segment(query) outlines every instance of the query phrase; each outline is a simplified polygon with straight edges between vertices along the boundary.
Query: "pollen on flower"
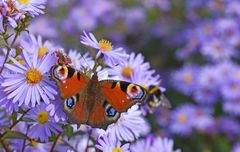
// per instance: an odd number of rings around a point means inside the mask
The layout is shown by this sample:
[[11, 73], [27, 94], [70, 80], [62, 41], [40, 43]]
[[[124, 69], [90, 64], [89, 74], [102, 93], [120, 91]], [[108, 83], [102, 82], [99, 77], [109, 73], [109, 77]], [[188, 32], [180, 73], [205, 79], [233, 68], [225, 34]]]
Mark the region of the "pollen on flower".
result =
[[118, 147], [117, 148], [113, 148], [113, 152], [122, 152], [122, 149]]
[[112, 50], [112, 45], [110, 41], [102, 39], [102, 40], [99, 41], [98, 45], [99, 49], [104, 51], [109, 52]]
[[44, 124], [48, 121], [49, 115], [46, 111], [41, 111], [43, 112], [39, 112], [37, 115], [37, 121], [42, 124]]
[[26, 77], [27, 82], [31, 84], [35, 84], [39, 83], [42, 79], [42, 75], [38, 70], [33, 68], [34, 69], [29, 69], [26, 73], [25, 75]]
[[25, 5], [29, 4], [30, 0], [19, 0], [17, 1], [21, 4], [25, 4]]
[[134, 72], [134, 69], [129, 66], [127, 66], [123, 68], [122, 71], [122, 75], [127, 78], [130, 78], [131, 74], [135, 73]]
[[184, 73], [183, 78], [184, 82], [188, 83], [192, 81], [192, 75], [189, 73]]
[[38, 53], [38, 58], [41, 58], [44, 54], [48, 52], [48, 49], [45, 47], [43, 46], [39, 48]]
[[178, 119], [179, 123], [184, 124], [186, 122], [187, 118], [185, 114], [180, 114], [178, 117]]
[[30, 139], [30, 143], [32, 147], [36, 147], [38, 145], [38, 141], [37, 143], [34, 139]]

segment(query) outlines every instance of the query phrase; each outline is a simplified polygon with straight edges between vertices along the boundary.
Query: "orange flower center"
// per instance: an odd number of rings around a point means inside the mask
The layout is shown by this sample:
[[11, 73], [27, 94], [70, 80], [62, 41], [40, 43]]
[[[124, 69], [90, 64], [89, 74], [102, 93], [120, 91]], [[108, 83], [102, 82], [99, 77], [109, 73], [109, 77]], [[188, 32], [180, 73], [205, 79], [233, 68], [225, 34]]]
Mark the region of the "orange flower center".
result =
[[30, 0], [19, 0], [17, 1], [21, 4], [25, 4], [26, 5], [30, 3]]
[[134, 69], [133, 69], [129, 66], [125, 67], [122, 69], [122, 75], [125, 77], [130, 78], [131, 74], [135, 73], [134, 72]]
[[41, 58], [44, 54], [48, 52], [48, 49], [45, 47], [43, 46], [39, 48], [38, 53], [38, 58]]
[[36, 69], [30, 69], [26, 72], [26, 76], [25, 74], [27, 82], [31, 84], [35, 84], [39, 83], [42, 79], [42, 74]]
[[186, 122], [187, 118], [185, 114], [180, 114], [178, 117], [178, 119], [179, 123], [184, 124]]
[[183, 78], [184, 82], [189, 83], [192, 81], [192, 75], [189, 73], [184, 73]]
[[112, 45], [110, 41], [102, 39], [102, 40], [99, 41], [98, 45], [99, 49], [104, 51], [109, 52], [112, 50]]
[[122, 152], [122, 149], [118, 147], [117, 148], [113, 148], [113, 152]]
[[37, 121], [41, 124], [45, 124], [48, 120], [49, 116], [47, 112], [45, 111], [41, 111], [43, 112], [39, 112], [37, 115]]

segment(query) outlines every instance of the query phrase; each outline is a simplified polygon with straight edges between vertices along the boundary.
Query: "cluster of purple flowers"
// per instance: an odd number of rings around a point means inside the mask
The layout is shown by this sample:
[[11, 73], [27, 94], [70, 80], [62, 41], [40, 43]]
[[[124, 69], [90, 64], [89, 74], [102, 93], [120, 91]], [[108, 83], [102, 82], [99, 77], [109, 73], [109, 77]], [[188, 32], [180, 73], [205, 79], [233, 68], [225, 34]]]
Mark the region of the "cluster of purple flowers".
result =
[[[151, 85], [159, 86], [163, 92], [164, 88], [160, 87], [160, 76], [150, 67], [150, 63], [146, 62], [142, 54], [131, 53], [130, 55], [122, 47], [114, 47], [109, 40], [97, 40], [92, 33], [83, 32], [80, 38], [80, 42], [84, 45], [90, 47], [90, 53], [81, 54], [78, 50], [70, 50], [65, 52], [62, 48], [51, 42], [43, 39], [40, 35], [36, 36], [32, 34], [25, 33], [26, 27], [21, 25], [27, 25], [30, 20], [23, 20], [28, 17], [32, 18], [42, 13], [43, 15], [46, 1], [24, 0], [1, 0], [1, 26], [1, 39], [5, 40], [5, 44], [1, 47], [0, 61], [2, 70], [0, 73], [0, 98], [1, 136], [0, 134], [1, 146], [5, 151], [52, 151], [55, 149], [59, 151], [94, 151], [98, 149], [104, 152], [121, 151], [142, 151], [150, 148], [153, 151], [164, 151], [173, 152], [173, 140], [154, 135], [147, 137], [147, 134], [150, 133], [151, 127], [144, 115], [149, 112], [146, 107], [142, 108], [137, 104], [133, 106], [121, 114], [117, 122], [112, 124], [105, 130], [91, 127], [83, 124], [81, 125], [72, 124], [68, 119], [64, 111], [64, 106], [55, 83], [50, 77], [50, 68], [57, 62], [58, 58], [54, 52], [59, 49], [63, 54], [68, 54], [72, 61], [74, 68], [83, 72], [92, 69], [96, 63], [94, 59], [101, 56], [104, 66], [99, 66], [96, 68], [100, 80], [109, 79], [122, 80], [137, 83], [147, 88]], [[114, 3], [106, 1], [103, 5], [102, 12], [110, 12], [104, 9], [110, 9], [109, 5], [115, 5]], [[82, 12], [94, 15], [94, 12], [88, 13], [88, 9], [85, 5], [93, 6], [86, 1], [83, 9], [87, 9]], [[76, 8], [70, 13], [81, 13], [81, 9]], [[142, 141], [147, 141], [146, 145], [138, 146]], [[85, 13], [83, 16], [88, 18]], [[9, 38], [4, 37], [8, 34]], [[13, 40], [10, 38], [15, 35]], [[138, 141], [141, 136], [142, 139]]]
[[[229, 140], [232, 145], [236, 142], [240, 134], [239, 129], [240, 125], [238, 119], [239, 115], [240, 83], [239, 74], [240, 68], [238, 63], [240, 38], [239, 11], [235, 8], [240, 5], [240, 1], [230, 1], [226, 0], [220, 1], [215, 0], [209, 1], [193, 1], [187, 0], [185, 4], [186, 16], [185, 16], [189, 22], [179, 34], [179, 37], [177, 42], [181, 44], [181, 48], [177, 50], [176, 55], [177, 59], [184, 62], [183, 66], [175, 70], [172, 74], [172, 87], [176, 90], [180, 92], [186, 97], [191, 97], [177, 102], [182, 102], [184, 103], [175, 108], [172, 112], [168, 114], [168, 124], [164, 124], [162, 118], [159, 118], [160, 125], [164, 127], [169, 127], [165, 132], [179, 136], [187, 137], [199, 133], [213, 136], [214, 138], [218, 135], [222, 134]], [[237, 151], [238, 147], [237, 142], [232, 151]], [[207, 12], [209, 16], [204, 16], [201, 11]]]
[[[118, 1], [100, 0], [0, 0], [0, 124], [0, 147], [7, 151], [99, 151], [107, 152], [136, 151], [170, 152], [189, 151], [227, 151], [238, 152], [240, 148], [239, 138], [240, 132], [239, 118], [240, 114], [240, 74], [239, 57], [240, 35], [239, 12], [240, 0], [185, 0], [181, 1], [167, 0]], [[162, 86], [169, 87], [166, 93], [172, 104], [173, 109], [152, 108], [147, 105], [136, 104], [121, 114], [119, 119], [105, 130], [72, 123], [64, 111], [64, 105], [60, 97], [58, 88], [51, 78], [49, 70], [58, 60], [55, 54], [56, 50], [70, 57], [74, 68], [84, 73], [96, 68], [99, 80], [109, 79], [126, 81], [138, 84], [145, 87], [156, 86], [165, 94], [166, 89]], [[151, 65], [161, 68], [161, 80], [158, 70], [154, 70]], [[174, 150], [173, 143], [181, 149]], [[105, 37], [111, 41], [104, 39], [99, 39], [96, 37]], [[146, 62], [146, 58], [152, 62]], [[101, 61], [95, 60], [101, 58]]]

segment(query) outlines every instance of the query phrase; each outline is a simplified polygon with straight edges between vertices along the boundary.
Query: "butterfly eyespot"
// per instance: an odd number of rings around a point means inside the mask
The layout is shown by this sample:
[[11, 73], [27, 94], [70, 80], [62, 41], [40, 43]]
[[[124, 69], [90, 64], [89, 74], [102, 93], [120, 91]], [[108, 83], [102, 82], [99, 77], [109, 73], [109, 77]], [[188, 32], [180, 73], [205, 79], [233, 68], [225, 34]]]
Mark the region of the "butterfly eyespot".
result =
[[65, 99], [64, 106], [66, 110], [72, 110], [76, 104], [77, 99], [74, 95], [73, 97], [71, 97], [67, 99]]
[[144, 95], [144, 90], [138, 86], [134, 85], [135, 84], [130, 84], [127, 89], [128, 98], [133, 99], [141, 99]]
[[109, 117], [114, 117], [117, 113], [117, 112], [114, 108], [110, 106], [111, 107], [108, 107], [106, 111], [106, 115]]
[[65, 66], [56, 66], [58, 67], [54, 68], [53, 75], [54, 73], [54, 77], [60, 80], [65, 80], [67, 78], [68, 74], [68, 68]]

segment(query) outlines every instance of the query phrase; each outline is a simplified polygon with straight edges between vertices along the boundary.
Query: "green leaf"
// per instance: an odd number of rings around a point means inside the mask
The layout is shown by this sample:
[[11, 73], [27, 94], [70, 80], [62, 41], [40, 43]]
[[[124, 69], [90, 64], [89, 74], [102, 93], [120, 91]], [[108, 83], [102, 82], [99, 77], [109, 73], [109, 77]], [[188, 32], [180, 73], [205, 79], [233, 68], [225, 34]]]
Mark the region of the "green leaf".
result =
[[20, 139], [25, 139], [30, 140], [30, 138], [26, 135], [22, 133], [15, 131], [8, 131], [3, 137], [2, 139], [4, 140], [7, 139], [13, 139], [11, 138]]
[[66, 125], [64, 128], [64, 133], [68, 138], [72, 137], [73, 133], [73, 127], [70, 125]]
[[12, 118], [13, 124], [17, 122], [17, 113], [15, 112], [12, 113]]

